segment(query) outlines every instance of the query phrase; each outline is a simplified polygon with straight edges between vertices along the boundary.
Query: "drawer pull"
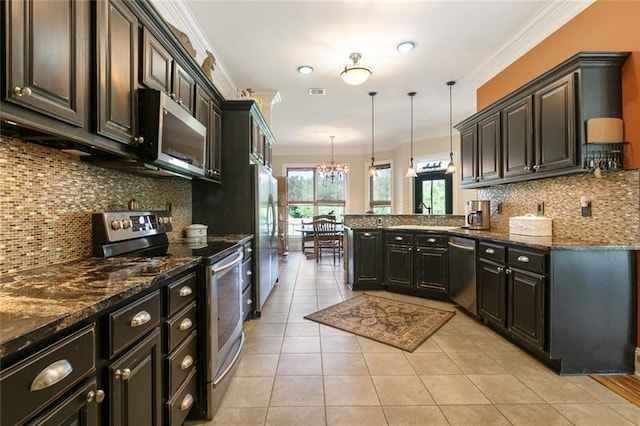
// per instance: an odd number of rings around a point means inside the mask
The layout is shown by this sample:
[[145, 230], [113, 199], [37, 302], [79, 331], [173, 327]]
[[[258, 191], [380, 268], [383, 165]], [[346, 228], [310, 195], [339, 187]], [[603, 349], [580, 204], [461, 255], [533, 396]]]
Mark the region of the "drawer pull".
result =
[[36, 376], [31, 385], [30, 391], [36, 391], [44, 389], [54, 385], [61, 381], [72, 373], [73, 369], [72, 365], [65, 359], [61, 359], [51, 364], [44, 369]]
[[246, 273], [247, 276], [252, 276], [252, 271], [250, 270], [249, 269]]
[[192, 327], [193, 324], [191, 319], [187, 318], [186, 318], [182, 320], [180, 324], [179, 329], [181, 331], [187, 330]]
[[527, 256], [520, 256], [516, 259], [520, 262], [527, 263], [529, 263], [530, 260], [529, 259]]
[[88, 392], [86, 399], [86, 401], [90, 403], [93, 402], [100, 403], [104, 400], [105, 394], [103, 390], [97, 390], [96, 392], [92, 391]]
[[394, 238], [396, 239], [394, 240], [398, 241], [402, 241], [403, 239], [403, 237], [398, 236]]
[[180, 406], [180, 410], [182, 411], [186, 411], [190, 409], [194, 401], [193, 397], [191, 394], [187, 394], [184, 398]]
[[431, 243], [435, 243], [436, 241], [437, 240], [433, 238], [429, 238], [428, 237], [427, 242]]
[[252, 306], [253, 301], [252, 303], [252, 299], [247, 299], [246, 302], [246, 304], [250, 306], [251, 304]]
[[485, 253], [490, 254], [494, 254], [495, 252], [495, 250], [491, 248], [487, 248], [485, 251]]
[[193, 357], [190, 355], [186, 355], [182, 361], [180, 365], [180, 369], [183, 370], [185, 370], [189, 368], [193, 365]]
[[147, 323], [151, 320], [151, 315], [146, 311], [140, 311], [132, 318], [131, 323], [131, 327], [135, 327], [140, 326]]
[[190, 286], [185, 286], [180, 289], [179, 294], [180, 297], [185, 297], [191, 295], [193, 292]]
[[131, 371], [129, 368], [127, 368], [120, 370], [121, 369], [117, 369], [115, 372], [114, 377], [117, 381], [119, 379], [126, 380], [130, 377]]
[[368, 232], [366, 232], [362, 235], [365, 237], [371, 237], [372, 234]]

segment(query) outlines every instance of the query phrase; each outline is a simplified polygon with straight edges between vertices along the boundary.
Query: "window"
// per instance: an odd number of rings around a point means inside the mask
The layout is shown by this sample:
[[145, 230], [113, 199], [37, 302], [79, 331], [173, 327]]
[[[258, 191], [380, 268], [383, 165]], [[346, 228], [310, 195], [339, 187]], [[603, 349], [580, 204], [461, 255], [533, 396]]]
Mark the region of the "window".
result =
[[391, 164], [376, 164], [377, 171], [377, 175], [369, 178], [369, 211], [375, 214], [391, 214], [391, 189], [392, 185]]
[[345, 213], [346, 185], [346, 177], [341, 179], [326, 177], [311, 167], [301, 167], [297, 168], [287, 168], [288, 200], [288, 215], [289, 225], [288, 234], [292, 236], [299, 236], [301, 232], [296, 232], [295, 228], [303, 222], [311, 222], [314, 215], [332, 214], [336, 216], [336, 221], [342, 221]]
[[452, 208], [453, 204], [452, 195], [452, 174], [448, 175], [442, 170], [419, 173], [415, 180], [414, 193], [416, 202], [414, 208], [414, 213], [420, 213], [437, 215], [452, 214]]

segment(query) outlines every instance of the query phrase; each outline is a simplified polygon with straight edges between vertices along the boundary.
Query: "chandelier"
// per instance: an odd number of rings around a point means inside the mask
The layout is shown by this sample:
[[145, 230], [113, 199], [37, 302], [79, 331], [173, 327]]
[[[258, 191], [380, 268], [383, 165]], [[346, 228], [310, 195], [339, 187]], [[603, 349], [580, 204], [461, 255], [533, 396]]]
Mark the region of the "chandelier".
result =
[[332, 182], [337, 179], [339, 181], [343, 179], [346, 174], [349, 170], [348, 164], [338, 163], [334, 161], [333, 147], [334, 141], [335, 136], [330, 136], [331, 142], [331, 160], [329, 164], [323, 163], [316, 164], [315, 168], [316, 172], [322, 174], [323, 179], [331, 179]]
[[359, 85], [363, 83], [371, 76], [372, 72], [369, 68], [359, 65], [358, 66], [358, 62], [361, 58], [361, 53], [351, 53], [349, 57], [353, 62], [353, 64], [346, 65], [344, 69], [340, 75], [343, 80], [348, 84], [353, 85]]

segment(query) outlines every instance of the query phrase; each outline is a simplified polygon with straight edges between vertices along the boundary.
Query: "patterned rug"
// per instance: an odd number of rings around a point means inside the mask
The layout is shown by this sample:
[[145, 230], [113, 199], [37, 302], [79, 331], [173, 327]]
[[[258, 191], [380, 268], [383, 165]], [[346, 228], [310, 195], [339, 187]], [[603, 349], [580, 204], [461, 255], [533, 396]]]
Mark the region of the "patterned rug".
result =
[[414, 351], [450, 319], [454, 316], [455, 312], [447, 311], [410, 303], [378, 297], [363, 293], [363, 294], [306, 316], [304, 318], [380, 342], [410, 352]]

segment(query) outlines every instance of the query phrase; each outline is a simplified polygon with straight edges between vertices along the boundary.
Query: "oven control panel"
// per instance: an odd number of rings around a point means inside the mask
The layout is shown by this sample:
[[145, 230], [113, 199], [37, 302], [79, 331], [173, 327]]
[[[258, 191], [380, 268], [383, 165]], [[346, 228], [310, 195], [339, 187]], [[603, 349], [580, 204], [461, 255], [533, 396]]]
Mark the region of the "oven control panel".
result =
[[172, 230], [172, 222], [171, 213], [167, 211], [153, 212], [125, 211], [127, 212], [109, 212], [95, 213], [92, 215], [94, 239], [98, 238], [99, 242], [104, 243], [120, 241], [153, 235], [166, 233]]

